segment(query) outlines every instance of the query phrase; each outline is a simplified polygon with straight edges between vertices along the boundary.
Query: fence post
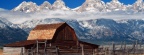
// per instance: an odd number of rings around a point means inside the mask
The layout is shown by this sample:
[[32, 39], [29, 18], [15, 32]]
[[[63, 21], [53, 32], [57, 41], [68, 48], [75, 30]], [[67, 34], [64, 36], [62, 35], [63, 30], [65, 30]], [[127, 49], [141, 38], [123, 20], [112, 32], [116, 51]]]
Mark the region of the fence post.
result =
[[113, 44], [112, 55], [115, 55], [115, 44], [113, 42], [112, 46]]

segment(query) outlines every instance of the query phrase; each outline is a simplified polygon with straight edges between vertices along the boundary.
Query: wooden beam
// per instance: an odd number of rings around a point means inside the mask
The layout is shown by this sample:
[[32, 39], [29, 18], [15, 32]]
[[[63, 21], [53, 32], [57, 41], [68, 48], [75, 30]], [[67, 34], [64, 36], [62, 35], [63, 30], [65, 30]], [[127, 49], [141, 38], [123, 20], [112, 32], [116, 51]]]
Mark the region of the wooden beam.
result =
[[38, 40], [37, 42], [37, 55], [38, 55], [39, 50], [38, 47], [39, 47], [38, 44]]
[[82, 54], [83, 55], [84, 55], [84, 49], [83, 44], [81, 44]]
[[21, 55], [23, 55], [23, 46], [21, 49]]
[[46, 51], [47, 45], [47, 41], [45, 41], [44, 45], [45, 43], [44, 51], [44, 55], [48, 54], [47, 53]]
[[56, 55], [59, 55], [59, 50], [57, 45], [56, 48]]
[[91, 54], [95, 55], [95, 49], [92, 49], [93, 53]]
[[112, 51], [114, 52], [111, 54], [115, 55], [115, 44], [113, 42], [112, 46], [113, 45]]
[[32, 47], [31, 46], [30, 53], [31, 55], [35, 55], [33, 53]]

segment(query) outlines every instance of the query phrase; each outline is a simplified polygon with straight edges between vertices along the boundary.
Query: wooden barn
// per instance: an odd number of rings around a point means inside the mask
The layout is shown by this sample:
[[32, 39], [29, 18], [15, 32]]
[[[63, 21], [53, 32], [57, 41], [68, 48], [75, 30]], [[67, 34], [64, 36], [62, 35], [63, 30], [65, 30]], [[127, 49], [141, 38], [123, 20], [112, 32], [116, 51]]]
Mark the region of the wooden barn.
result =
[[66, 23], [57, 23], [55, 24], [45, 24], [37, 25], [30, 33], [27, 39], [28, 40], [13, 43], [7, 44], [5, 45], [3, 49], [5, 49], [2, 51], [4, 51], [3, 55], [90, 55], [95, 54], [97, 49], [100, 46], [98, 45], [93, 44], [78, 40], [78, 39], [75, 32], [73, 28], [72, 28]]

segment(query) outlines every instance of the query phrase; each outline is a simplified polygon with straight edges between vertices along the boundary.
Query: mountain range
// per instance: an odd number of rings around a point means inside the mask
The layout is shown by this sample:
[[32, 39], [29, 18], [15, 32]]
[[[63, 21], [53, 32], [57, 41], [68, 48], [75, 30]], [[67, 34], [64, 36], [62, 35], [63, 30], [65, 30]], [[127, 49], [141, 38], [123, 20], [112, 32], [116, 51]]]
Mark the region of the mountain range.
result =
[[144, 10], [144, 4], [143, 0], [137, 0], [134, 4], [130, 5], [125, 5], [117, 0], [113, 0], [110, 2], [108, 2], [106, 3], [100, 0], [87, 0], [80, 6], [72, 9], [67, 6], [66, 5], [62, 0], [57, 0], [52, 4], [51, 4], [47, 1], [46, 1], [42, 4], [38, 6], [36, 3], [32, 2], [27, 2], [25, 1], [13, 9], [11, 10], [7, 10], [0, 8], [0, 45], [2, 45], [13, 42], [19, 41], [26, 40], [27, 37], [29, 33], [36, 25], [41, 24], [49, 24], [54, 23], [65, 22], [69, 24], [75, 30], [77, 35], [80, 40], [82, 40], [94, 43], [95, 44], [106, 44], [114, 42], [117, 43], [123, 42], [132, 43], [136, 41], [137, 40], [143, 42], [144, 40], [144, 15], [143, 8]]
[[23, 2], [18, 6], [13, 9], [13, 11], [27, 12], [25, 13], [38, 11], [45, 10], [55, 10], [59, 9], [63, 10], [67, 10], [79, 12], [105, 12], [120, 11], [131, 11], [129, 10], [136, 12], [143, 12], [144, 8], [144, 4], [143, 0], [138, 0], [134, 3], [131, 5], [125, 5], [117, 0], [113, 0], [109, 2], [106, 3], [101, 0], [87, 0], [80, 6], [72, 9], [67, 6], [66, 5], [62, 0], [57, 0], [52, 4], [51, 5], [48, 1], [44, 1], [43, 4], [39, 5], [35, 4], [37, 3], [31, 2], [27, 2], [25, 1]]
[[2, 46], [4, 44], [18, 41], [26, 40], [26, 39], [28, 35], [25, 31], [18, 27], [17, 25], [13, 24], [4, 18], [1, 18], [0, 16], [0, 46]]

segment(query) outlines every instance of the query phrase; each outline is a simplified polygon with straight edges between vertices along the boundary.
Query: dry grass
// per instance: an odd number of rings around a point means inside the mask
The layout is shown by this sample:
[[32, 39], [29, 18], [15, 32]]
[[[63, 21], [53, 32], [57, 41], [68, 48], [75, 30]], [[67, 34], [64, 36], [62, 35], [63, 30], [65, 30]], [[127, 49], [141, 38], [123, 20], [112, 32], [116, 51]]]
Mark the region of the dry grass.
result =
[[3, 55], [3, 52], [1, 48], [0, 51], [0, 55]]

